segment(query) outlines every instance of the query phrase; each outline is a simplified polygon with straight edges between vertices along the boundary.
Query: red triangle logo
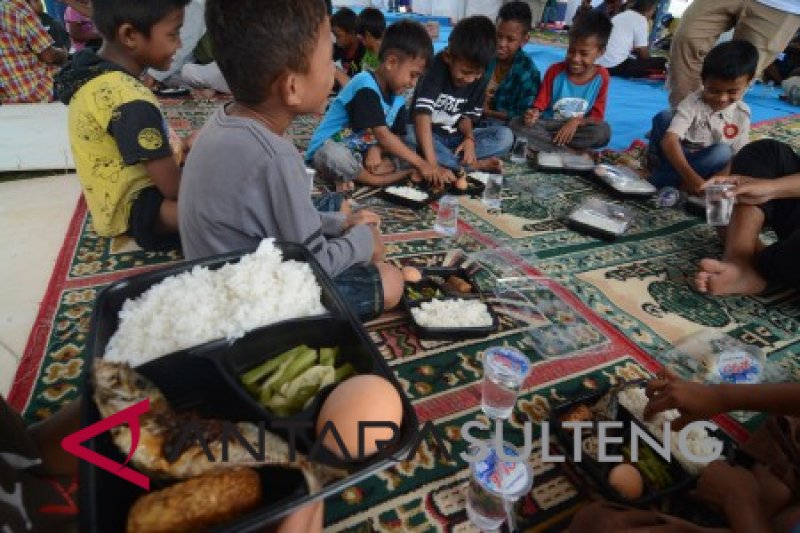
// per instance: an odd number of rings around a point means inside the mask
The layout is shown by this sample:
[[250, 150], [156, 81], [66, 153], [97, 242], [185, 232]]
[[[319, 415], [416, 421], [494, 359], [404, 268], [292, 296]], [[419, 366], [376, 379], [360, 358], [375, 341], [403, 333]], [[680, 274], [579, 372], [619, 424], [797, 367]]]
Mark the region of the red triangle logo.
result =
[[[138, 418], [149, 410], [150, 402], [148, 398], [78, 431], [65, 437], [61, 443], [62, 448], [69, 453], [144, 489], [149, 491], [150, 481], [148, 477], [126, 465], [130, 460], [139, 444], [141, 429]], [[128, 424], [132, 435], [131, 450], [124, 463], [120, 464], [80, 445], [84, 442], [100, 434], [124, 423]]]

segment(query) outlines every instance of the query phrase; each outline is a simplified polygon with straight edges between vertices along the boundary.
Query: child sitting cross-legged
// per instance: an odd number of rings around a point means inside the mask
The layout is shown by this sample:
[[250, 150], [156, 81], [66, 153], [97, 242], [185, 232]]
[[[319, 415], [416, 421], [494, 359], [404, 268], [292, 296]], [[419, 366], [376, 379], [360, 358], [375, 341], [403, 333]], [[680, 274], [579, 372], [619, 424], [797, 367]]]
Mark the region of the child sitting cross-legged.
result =
[[[404, 178], [415, 168], [424, 176], [433, 176], [438, 170], [405, 145], [403, 138], [406, 132], [407, 114], [402, 92], [414, 87], [433, 54], [431, 39], [423, 26], [413, 21], [401, 21], [386, 29], [379, 55], [380, 64], [376, 72], [363, 72], [354, 77], [333, 102], [311, 140], [305, 158], [320, 174], [341, 183], [349, 184], [355, 181], [372, 186], [383, 186]], [[393, 156], [405, 162], [405, 170], [398, 170], [393, 162], [383, 155]]]
[[104, 41], [98, 54], [88, 48], [77, 53], [56, 77], [56, 96], [68, 106], [68, 130], [77, 171], [92, 218], [94, 229], [100, 236], [111, 237], [127, 233], [145, 250], [171, 248], [179, 245], [177, 203], [181, 172], [171, 147], [169, 131], [155, 95], [138, 80], [147, 67], [167, 70], [180, 43], [178, 33], [183, 22], [184, 7], [190, 0], [93, 0], [93, 19]]
[[541, 76], [532, 59], [522, 49], [528, 41], [532, 23], [531, 9], [527, 3], [520, 1], [514, 1], [504, 5], [500, 10], [497, 19], [497, 55], [487, 69], [487, 74], [490, 78], [483, 114], [485, 120], [491, 123], [506, 123], [515, 118], [523, 115], [531, 106], [538, 93], [541, 82]]
[[[185, 256], [190, 259], [255, 247], [265, 238], [297, 243], [308, 248], [357, 314], [366, 320], [398, 304], [403, 290], [403, 276], [398, 268], [383, 262], [384, 251], [376, 214], [363, 210], [351, 215], [318, 211], [312, 202], [310, 177], [306, 173], [303, 159], [285, 132], [296, 116], [322, 111], [334, 81], [330, 24], [324, 1], [316, 0], [208, 0], [206, 4], [208, 30], [218, 64], [230, 87], [235, 100], [212, 115], [198, 137], [186, 163], [180, 197], [180, 227]], [[271, 50], [271, 54], [253, 54], [259, 48]]]
[[674, 111], [668, 110], [659, 113], [653, 119], [648, 155], [652, 183], [659, 188], [669, 186], [681, 188], [690, 194], [698, 194], [705, 180], [717, 174], [728, 174], [731, 158], [748, 142], [750, 123], [750, 108], [741, 100], [755, 74], [759, 57], [757, 49], [749, 41], [733, 40], [715, 46], [705, 57], [701, 73], [703, 87], [685, 98]]
[[513, 134], [507, 126], [475, 127], [482, 115], [488, 79], [484, 76], [486, 68], [495, 57], [496, 43], [496, 30], [491, 20], [483, 16], [472, 16], [459, 21], [450, 35], [447, 48], [435, 57], [432, 65], [417, 85], [412, 102], [414, 122], [408, 133], [407, 142], [418, 149], [428, 163], [445, 167], [428, 179], [436, 186], [456, 180], [453, 172], [465, 167], [480, 170], [500, 171], [502, 163], [498, 157], [509, 153], [513, 140]]
[[612, 130], [604, 118], [609, 82], [609, 72], [594, 62], [603, 54], [612, 29], [610, 19], [601, 13], [593, 11], [576, 18], [569, 32], [569, 43], [565, 61], [554, 64], [546, 72], [538, 95], [531, 108], [521, 117], [514, 120], [511, 125], [516, 134], [527, 138], [532, 151], [549, 151], [586, 150], [601, 148], [609, 142]]

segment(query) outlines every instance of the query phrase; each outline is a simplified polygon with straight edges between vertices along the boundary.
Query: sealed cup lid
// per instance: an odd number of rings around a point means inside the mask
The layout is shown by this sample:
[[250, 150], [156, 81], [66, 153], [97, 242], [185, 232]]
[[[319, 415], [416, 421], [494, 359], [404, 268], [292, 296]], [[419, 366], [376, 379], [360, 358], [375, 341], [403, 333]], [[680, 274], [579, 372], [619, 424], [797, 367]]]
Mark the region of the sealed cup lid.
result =
[[523, 353], [516, 349], [507, 347], [493, 347], [486, 350], [484, 356], [484, 363], [491, 366], [495, 371], [507, 374], [511, 377], [515, 377], [520, 381], [526, 377], [530, 368], [530, 362], [527, 356]]
[[733, 349], [729, 349], [719, 354], [713, 370], [719, 377], [722, 382], [738, 384], [756, 384], [761, 382], [763, 368], [761, 362], [758, 357], [745, 350]]
[[[508, 461], [502, 461], [499, 457], [492, 441], [490, 445], [490, 453], [485, 459], [476, 463], [473, 468], [475, 479], [487, 490], [506, 499], [515, 499], [521, 497], [533, 486], [533, 473], [524, 460], [518, 462]], [[505, 456], [519, 458], [519, 452], [511, 445], [504, 443], [503, 448]]]

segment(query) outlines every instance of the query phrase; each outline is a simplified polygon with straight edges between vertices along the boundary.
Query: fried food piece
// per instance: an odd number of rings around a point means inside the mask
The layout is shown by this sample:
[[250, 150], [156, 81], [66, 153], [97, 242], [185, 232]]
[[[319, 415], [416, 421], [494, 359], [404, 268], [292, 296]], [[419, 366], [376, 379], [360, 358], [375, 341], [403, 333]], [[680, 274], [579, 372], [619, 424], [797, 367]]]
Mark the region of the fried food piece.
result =
[[452, 275], [446, 279], [446, 284], [457, 292], [462, 293], [471, 293], [473, 289], [472, 285], [467, 282], [461, 278], [455, 275]]
[[241, 468], [208, 474], [175, 484], [167, 488], [147, 494], [139, 498], [130, 509], [127, 524], [127, 533], [162, 533], [193, 532], [202, 530], [238, 517], [261, 503], [262, 489], [260, 477], [253, 469]]

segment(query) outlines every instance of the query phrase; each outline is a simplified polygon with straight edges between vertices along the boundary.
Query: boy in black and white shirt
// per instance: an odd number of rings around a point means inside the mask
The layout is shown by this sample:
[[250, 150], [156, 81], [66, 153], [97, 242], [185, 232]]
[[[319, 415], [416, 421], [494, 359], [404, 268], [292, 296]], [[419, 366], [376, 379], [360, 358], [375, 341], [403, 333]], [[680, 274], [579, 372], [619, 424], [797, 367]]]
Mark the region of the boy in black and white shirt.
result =
[[431, 67], [418, 84], [412, 102], [413, 128], [409, 128], [408, 143], [417, 148], [426, 160], [443, 168], [434, 178], [435, 186], [455, 180], [453, 170], [464, 168], [497, 171], [501, 170], [503, 164], [498, 157], [508, 153], [513, 143], [513, 133], [505, 125], [474, 129], [475, 124], [481, 119], [488, 80], [484, 77], [485, 69], [495, 55], [496, 42], [495, 25], [485, 16], [474, 16], [462, 20], [455, 27], [448, 41], [448, 48], [436, 56]]

